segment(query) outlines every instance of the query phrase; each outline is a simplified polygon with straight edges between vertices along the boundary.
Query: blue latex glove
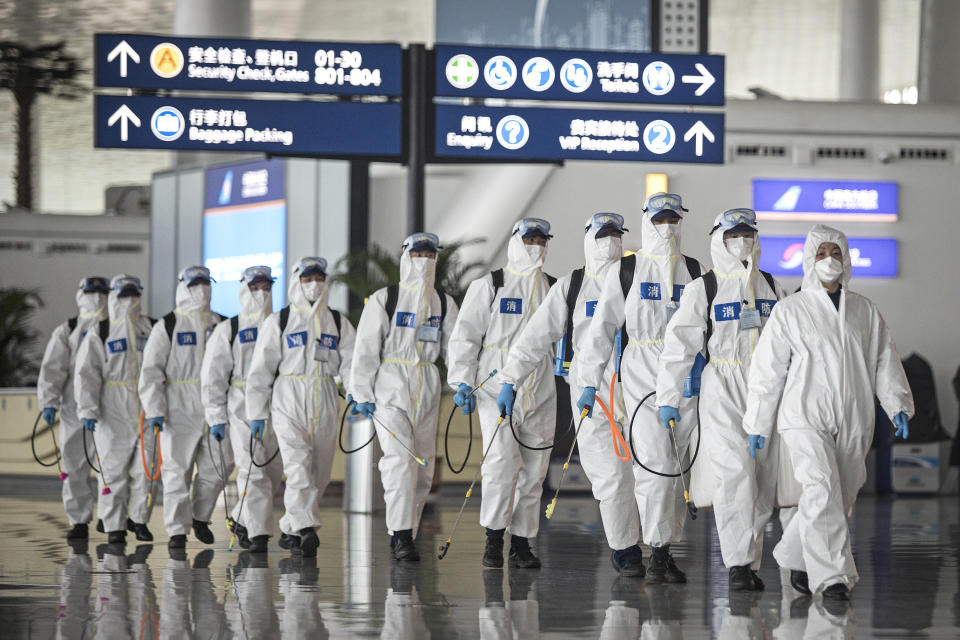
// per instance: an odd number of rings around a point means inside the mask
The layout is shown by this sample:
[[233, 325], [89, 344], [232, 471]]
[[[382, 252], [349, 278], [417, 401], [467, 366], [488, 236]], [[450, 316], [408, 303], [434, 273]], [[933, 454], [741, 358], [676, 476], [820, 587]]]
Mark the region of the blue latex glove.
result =
[[91, 432], [94, 432], [96, 427], [96, 419], [85, 418], [81, 421], [84, 429]]
[[218, 441], [222, 441], [225, 436], [225, 431], [226, 425], [224, 424], [211, 425], [209, 429], [211, 435]]
[[678, 408], [664, 405], [659, 408], [659, 417], [664, 427], [668, 429], [671, 428], [669, 423], [672, 419], [677, 424], [680, 420], [680, 416]]
[[577, 407], [581, 414], [585, 408], [589, 408], [587, 415], [592, 418], [592, 410], [595, 403], [596, 395], [596, 391], [595, 387], [585, 387], [577, 403]]
[[755, 458], [758, 450], [763, 450], [765, 442], [765, 437], [757, 435], [748, 435], [749, 446], [750, 448], [751, 457]]
[[55, 422], [56, 418], [56, 408], [52, 407], [48, 407], [43, 409], [42, 414], [43, 419], [47, 424], [52, 426]]
[[352, 394], [348, 394], [346, 398], [346, 403], [348, 407], [354, 403], [354, 400]]
[[150, 428], [161, 433], [163, 430], [164, 417], [159, 417], [149, 418], [148, 421]]
[[894, 416], [893, 421], [896, 426], [895, 436], [907, 440], [909, 436], [908, 422], [909, 418], [905, 412], [901, 412]]
[[471, 393], [473, 389], [468, 385], [464, 383], [460, 383], [457, 392], [454, 397], [454, 401], [457, 406], [462, 407], [462, 411], [464, 415], [468, 415], [476, 409], [476, 397]]
[[509, 383], [503, 383], [497, 399], [497, 405], [501, 416], [508, 416], [512, 415], [512, 409], [515, 397], [514, 389], [514, 385]]
[[252, 420], [249, 425], [252, 434], [255, 439], [261, 439], [264, 431], [266, 422], [265, 420]]
[[363, 415], [368, 418], [372, 418], [376, 408], [375, 403], [371, 402], [364, 402], [360, 403], [356, 403], [351, 413], [356, 414]]

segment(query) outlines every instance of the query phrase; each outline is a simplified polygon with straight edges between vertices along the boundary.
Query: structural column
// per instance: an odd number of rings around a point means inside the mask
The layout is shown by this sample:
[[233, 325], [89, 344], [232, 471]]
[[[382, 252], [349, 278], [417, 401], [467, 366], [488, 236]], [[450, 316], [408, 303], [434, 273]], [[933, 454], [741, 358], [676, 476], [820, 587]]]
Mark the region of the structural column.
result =
[[875, 0], [843, 0], [842, 5], [840, 54], [839, 97], [843, 100], [876, 102], [880, 99], [879, 38], [879, 2]]
[[957, 26], [960, 22], [960, 3], [955, 0], [923, 0], [921, 11], [921, 24], [918, 77], [918, 103], [960, 103], [960, 40], [957, 36]]

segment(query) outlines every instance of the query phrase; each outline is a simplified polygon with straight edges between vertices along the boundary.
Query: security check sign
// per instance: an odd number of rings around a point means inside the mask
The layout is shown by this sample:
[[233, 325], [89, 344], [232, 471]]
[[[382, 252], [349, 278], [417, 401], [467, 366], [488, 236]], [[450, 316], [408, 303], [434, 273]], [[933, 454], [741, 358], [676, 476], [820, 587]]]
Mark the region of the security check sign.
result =
[[305, 94], [366, 95], [399, 96], [402, 92], [402, 50], [399, 44], [383, 43], [284, 41], [156, 36], [139, 34], [95, 34], [95, 86], [102, 87], [248, 92], [289, 92]]
[[724, 105], [724, 57], [719, 55], [695, 55], [609, 51], [534, 49], [437, 45], [435, 49], [436, 67], [436, 95], [446, 97], [500, 98], [574, 101], [719, 106]]
[[554, 160], [563, 159], [665, 162], [723, 163], [724, 114], [720, 113], [703, 113], [537, 108], [489, 108], [439, 104], [435, 106], [436, 118], [435, 155], [440, 158], [511, 160]]

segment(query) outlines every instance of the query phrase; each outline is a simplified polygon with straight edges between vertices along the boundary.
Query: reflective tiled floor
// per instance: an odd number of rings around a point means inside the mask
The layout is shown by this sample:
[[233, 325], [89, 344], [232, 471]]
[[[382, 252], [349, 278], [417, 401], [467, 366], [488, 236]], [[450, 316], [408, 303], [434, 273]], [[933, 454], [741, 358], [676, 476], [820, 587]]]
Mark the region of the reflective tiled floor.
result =
[[562, 496], [553, 520], [544, 524], [536, 546], [545, 566], [541, 571], [481, 570], [482, 530], [475, 525], [477, 500], [465, 517], [447, 557], [440, 562], [434, 553], [454, 520], [462, 495], [450, 490], [428, 507], [419, 543], [424, 559], [419, 565], [398, 565], [389, 559], [382, 516], [343, 515], [335, 499], [328, 500], [318, 559], [305, 563], [274, 546], [265, 560], [227, 549], [228, 540], [220, 516], [215, 524], [216, 544], [207, 549], [192, 539], [181, 557], [169, 553], [158, 512], [150, 523], [159, 540], [153, 546], [130, 543], [121, 551], [107, 548], [104, 535], [93, 534], [87, 549], [69, 547], [64, 540], [65, 521], [55, 494], [25, 495], [20, 485], [0, 497], [0, 637], [7, 638], [273, 638], [374, 637], [391, 638], [685, 638], [960, 637], [960, 511], [957, 498], [899, 499], [861, 498], [854, 522], [856, 556], [861, 578], [848, 611], [831, 611], [784, 586], [768, 552], [780, 534], [777, 523], [768, 528], [767, 558], [761, 574], [768, 587], [762, 596], [729, 597], [711, 513], [705, 513], [688, 527], [688, 542], [677, 547], [676, 556], [690, 579], [686, 586], [656, 587], [637, 580], [618, 578], [611, 567], [594, 500], [586, 496]]

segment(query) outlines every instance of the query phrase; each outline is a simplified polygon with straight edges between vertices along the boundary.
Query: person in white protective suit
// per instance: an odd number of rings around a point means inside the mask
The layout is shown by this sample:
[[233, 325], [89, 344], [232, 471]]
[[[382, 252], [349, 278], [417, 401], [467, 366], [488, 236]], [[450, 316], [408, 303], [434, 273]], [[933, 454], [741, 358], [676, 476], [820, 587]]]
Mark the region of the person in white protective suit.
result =
[[496, 388], [484, 386], [473, 396], [471, 389], [504, 364], [510, 347], [542, 303], [551, 284], [541, 269], [546, 256], [550, 225], [546, 220], [526, 218], [517, 222], [508, 241], [506, 266], [474, 281], [468, 288], [449, 342], [448, 383], [458, 391], [454, 401], [468, 414], [478, 403], [483, 440], [482, 499], [479, 524], [486, 528], [486, 545], [482, 565], [500, 569], [503, 565], [503, 545], [505, 530], [509, 527], [511, 535], [510, 566], [524, 568], [540, 568], [540, 562], [530, 549], [529, 540], [538, 534], [542, 484], [547, 471], [556, 420], [556, 390], [549, 351], [543, 354], [534, 370], [517, 385], [516, 394], [519, 398], [513, 416], [516, 436], [508, 424], [500, 424]]
[[[74, 382], [78, 414], [85, 430], [91, 431], [99, 458], [101, 490], [106, 482], [111, 491], [105, 495], [100, 491], [98, 510], [110, 543], [123, 543], [127, 530], [132, 531], [140, 541], [152, 541], [153, 537], [147, 526], [152, 510], [152, 500], [149, 496], [153, 487], [143, 463], [156, 464], [157, 437], [153, 432], [140, 434], [141, 409], [137, 389], [145, 345], [155, 321], [141, 314], [142, 286], [138, 278], [124, 274], [113, 277], [108, 302], [109, 317], [90, 329], [81, 343], [77, 356]], [[156, 475], [155, 469], [149, 469], [151, 475]]]
[[200, 376], [204, 349], [214, 328], [226, 318], [210, 310], [211, 280], [209, 269], [202, 266], [190, 266], [181, 271], [176, 292], [176, 308], [155, 325], [146, 344], [139, 386], [140, 399], [151, 430], [159, 429], [163, 460], [162, 469], [164, 522], [171, 548], [185, 548], [187, 530], [192, 528], [197, 538], [206, 545], [215, 542], [208, 523], [223, 485], [218, 453], [211, 450], [211, 438], [207, 437], [200, 387]]
[[221, 459], [223, 440], [227, 438], [238, 471], [236, 481], [239, 495], [246, 493], [241, 514], [240, 500], [236, 501], [230, 522], [242, 548], [248, 549], [253, 553], [265, 553], [272, 530], [274, 493], [279, 489], [283, 465], [277, 457], [263, 464], [277, 448], [276, 436], [272, 431], [263, 435], [262, 448], [251, 464], [250, 445], [251, 434], [245, 406], [245, 386], [261, 324], [272, 311], [272, 287], [275, 280], [269, 266], [253, 266], [244, 270], [239, 288], [240, 314], [218, 325], [211, 336], [204, 354], [201, 371], [201, 391], [207, 424], [219, 450], [217, 457], [222, 477], [226, 480], [232, 469], [226, 466], [226, 455]]
[[46, 346], [39, 372], [37, 383], [38, 404], [42, 409], [43, 420], [50, 428], [55, 424], [58, 407], [60, 412], [59, 446], [61, 459], [62, 502], [71, 527], [67, 535], [68, 540], [88, 538], [88, 524], [92, 518], [95, 499], [83, 448], [83, 430], [76, 412], [73, 378], [77, 350], [83, 337], [91, 327], [95, 327], [106, 315], [106, 306], [109, 283], [105, 277], [91, 276], [80, 281], [76, 296], [78, 315], [58, 325], [54, 330]]
[[866, 477], [865, 459], [873, 438], [875, 414], [874, 395], [896, 426], [896, 435], [907, 439], [909, 418], [914, 412], [913, 399], [900, 359], [888, 329], [875, 303], [848, 289], [851, 272], [850, 252], [844, 233], [819, 223], [807, 234], [803, 254], [804, 273], [801, 291], [777, 304], [757, 344], [748, 379], [748, 396], [744, 425], [752, 455], [758, 455], [776, 427], [785, 444], [801, 491], [797, 514], [790, 521], [773, 553], [780, 566], [790, 570], [792, 586], [802, 593], [820, 593], [827, 599], [846, 601], [858, 578], [851, 547], [848, 522], [857, 494]]
[[669, 429], [671, 420], [680, 425], [685, 419], [678, 413], [685, 382], [698, 356], [710, 358], [701, 376], [699, 412], [705, 446], [700, 450], [710, 455], [717, 484], [713, 504], [723, 560], [729, 571], [729, 586], [732, 591], [762, 590], [764, 586], [756, 572], [761, 562], [764, 529], [774, 510], [778, 468], [777, 449], [752, 459], [742, 425], [746, 402], [747, 375], [758, 338], [777, 301], [785, 298], [785, 291], [770, 274], [757, 270], [760, 253], [755, 212], [749, 209], [731, 209], [719, 215], [711, 232], [711, 252], [714, 268], [685, 287], [678, 309], [666, 329], [657, 378], [657, 403], [662, 424]]
[[628, 424], [639, 460], [647, 469], [637, 466], [633, 470], [644, 544], [653, 548], [646, 574], [648, 582], [684, 583], [686, 578], [673, 559], [669, 545], [681, 539], [686, 515], [680, 477], [666, 477], [649, 472], [675, 473], [686, 468], [691, 434], [696, 429], [695, 398], [685, 398], [680, 403], [680, 412], [685, 418], [674, 431], [681, 457], [678, 461], [671, 434], [662, 428], [652, 396], [655, 390], [658, 361], [662, 348], [665, 327], [676, 310], [684, 287], [704, 271], [701, 263], [680, 253], [680, 226], [685, 209], [679, 195], [658, 192], [647, 199], [641, 224], [642, 248], [636, 255], [622, 259], [618, 267], [608, 270], [589, 331], [577, 356], [579, 365], [573, 383], [584, 389], [577, 403], [579, 409], [592, 408], [615, 346], [616, 336], [625, 324], [626, 336], [620, 367]]
[[[559, 279], [523, 330], [513, 341], [507, 360], [500, 373], [502, 385], [498, 402], [501, 411], [509, 415], [514, 409], [514, 387], [555, 353], [560, 362], [554, 370], [555, 374], [575, 376], [583, 343], [592, 320], [605, 275], [622, 255], [622, 236], [625, 231], [623, 217], [614, 213], [597, 213], [586, 220], [583, 243], [585, 266]], [[619, 459], [611, 447], [611, 425], [600, 411], [584, 419], [577, 439], [581, 464], [597, 499], [613, 566], [625, 577], [642, 577], [645, 571], [639, 541], [639, 519], [630, 462]], [[616, 374], [616, 354], [611, 354], [604, 369], [602, 388], [608, 390]], [[621, 393], [616, 389], [613, 410], [623, 414]], [[563, 364], [574, 353], [572, 363]]]
[[373, 420], [383, 453], [379, 465], [386, 501], [386, 524], [391, 536], [392, 556], [397, 560], [419, 561], [419, 553], [414, 542], [433, 476], [441, 387], [439, 371], [434, 363], [441, 355], [448, 361], [448, 340], [457, 319], [458, 307], [451, 297], [434, 287], [439, 239], [432, 233], [414, 233], [403, 242], [400, 264], [400, 283], [374, 291], [365, 305], [359, 322], [349, 389], [356, 403], [352, 410]]
[[304, 557], [315, 557], [319, 543], [316, 528], [320, 527], [320, 500], [329, 482], [336, 443], [337, 416], [339, 405], [336, 376], [345, 379], [350, 369], [356, 335], [347, 317], [328, 307], [327, 261], [322, 258], [305, 256], [294, 266], [287, 290], [289, 307], [270, 315], [261, 325], [246, 383], [246, 406], [251, 435], [262, 443], [254, 448], [258, 459], [265, 459], [276, 450], [266, 426], [268, 417], [278, 444], [286, 479], [284, 499], [286, 512], [280, 522], [282, 548], [300, 551]]

